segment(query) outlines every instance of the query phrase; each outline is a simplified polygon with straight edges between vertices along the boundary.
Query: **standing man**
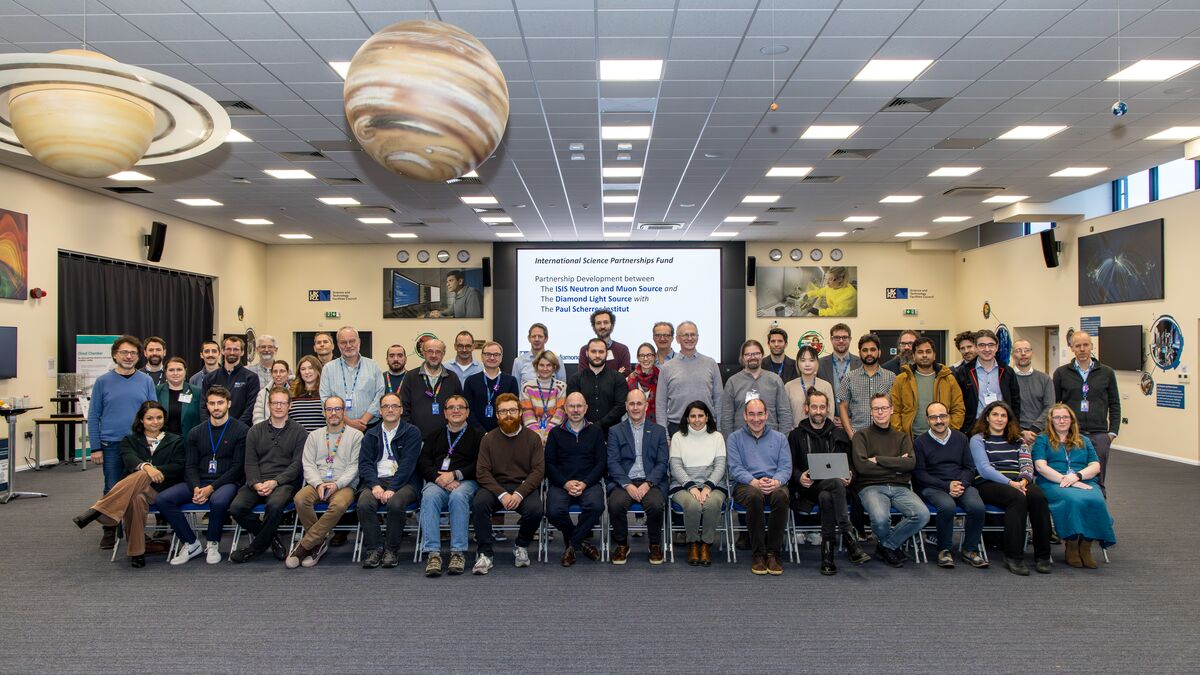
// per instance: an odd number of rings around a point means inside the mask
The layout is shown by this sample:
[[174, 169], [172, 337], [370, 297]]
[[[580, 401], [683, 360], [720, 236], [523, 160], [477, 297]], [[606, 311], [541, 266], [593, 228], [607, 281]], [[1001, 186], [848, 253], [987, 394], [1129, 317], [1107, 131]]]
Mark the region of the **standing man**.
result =
[[444, 342], [435, 338], [427, 341], [422, 349], [424, 363], [409, 371], [404, 378], [400, 392], [403, 410], [403, 419], [417, 427], [423, 439], [446, 424], [445, 407], [450, 397], [461, 394], [462, 390], [458, 378], [443, 367], [442, 362], [445, 352]]
[[[728, 474], [734, 483], [733, 499], [745, 508], [751, 548], [753, 553], [751, 571], [756, 575], [782, 575], [783, 569], [780, 560], [780, 550], [785, 540], [790, 497], [786, 484], [792, 475], [792, 461], [787, 439], [783, 434], [768, 427], [769, 412], [763, 400], [751, 399], [746, 403], [742, 413], [745, 425], [728, 435], [727, 446]], [[771, 508], [769, 516], [763, 516], [767, 507]], [[764, 519], [767, 529], [764, 538]]]
[[[258, 377], [242, 365], [245, 343], [241, 336], [232, 335], [225, 338], [222, 343], [224, 366], [206, 375], [202, 388], [207, 401], [207, 391], [213, 386], [221, 386], [230, 392], [229, 417], [240, 421], [248, 427], [253, 423], [253, 405], [260, 389]], [[203, 409], [202, 417], [207, 419], [207, 409]]]
[[323, 366], [333, 360], [334, 348], [334, 343], [333, 338], [329, 333], [321, 332], [314, 335], [313, 352]]
[[258, 376], [260, 384], [260, 391], [270, 386], [272, 382], [271, 371], [277, 349], [277, 339], [271, 335], [265, 334], [258, 337], [256, 341], [256, 352], [258, 356], [258, 363], [247, 367]]
[[[630, 372], [631, 366], [630, 352], [627, 346], [612, 339], [611, 334], [615, 324], [615, 315], [609, 309], [600, 309], [593, 312], [590, 316], [590, 321], [594, 332], [598, 339], [604, 342], [607, 349], [605, 367], [616, 371], [624, 376]], [[582, 365], [588, 363], [589, 359], [587, 352], [591, 341], [580, 348], [578, 363]]]
[[783, 433], [789, 432], [794, 427], [790, 400], [785, 390], [783, 380], [775, 373], [766, 371], [761, 368], [764, 351], [760, 341], [749, 339], [742, 344], [741, 352], [743, 369], [729, 378], [724, 387], [724, 403], [720, 415], [720, 430], [727, 437], [742, 426], [746, 417], [741, 413], [750, 400], [762, 400], [768, 412], [768, 424], [771, 429]]
[[958, 430], [962, 426], [965, 410], [961, 390], [950, 368], [937, 362], [932, 338], [922, 337], [916, 340], [911, 350], [914, 359], [913, 363], [901, 365], [899, 374], [893, 383], [890, 394], [893, 408], [891, 425], [895, 428], [916, 438], [928, 430], [928, 423], [924, 412], [930, 403], [937, 402], [945, 406], [950, 416], [950, 427]]
[[[111, 351], [114, 368], [98, 377], [93, 385], [88, 412], [88, 435], [92, 449], [90, 458], [94, 464], [103, 465], [104, 493], [112, 489], [124, 474], [124, 465], [120, 455], [119, 443], [129, 433], [140, 406], [146, 401], [158, 400], [151, 377], [135, 369], [143, 345], [135, 336], [123, 335], [112, 344]], [[116, 525], [106, 526], [100, 544], [101, 549], [111, 549], [115, 544]]]
[[429, 317], [454, 318], [482, 318], [483, 314], [482, 305], [482, 299], [480, 291], [467, 285], [464, 272], [460, 270], [452, 270], [446, 274], [446, 281], [447, 297], [445, 306], [439, 310], [434, 310], [429, 313]]
[[[368, 430], [363, 437], [359, 458], [358, 474], [360, 487], [357, 506], [365, 556], [362, 563], [364, 569], [397, 567], [399, 560], [399, 547], [407, 517], [406, 509], [420, 499], [421, 479], [415, 468], [423, 445], [417, 428], [403, 421], [400, 397], [395, 393], [384, 393], [378, 405], [383, 422]], [[382, 505], [386, 510], [386, 543], [382, 542], [383, 537], [377, 512]], [[461, 430], [465, 415], [465, 410], [460, 417], [457, 431]]]
[[465, 385], [466, 380], [469, 376], [482, 371], [482, 365], [473, 358], [474, 342], [473, 335], [468, 331], [462, 330], [455, 336], [454, 345], [457, 357], [445, 367], [457, 376], [461, 385]]
[[[548, 336], [548, 329], [543, 323], [534, 323], [529, 328], [527, 336], [530, 346], [530, 351], [519, 353], [513, 362], [511, 373], [517, 379], [518, 385], [537, 380], [536, 370], [533, 365], [534, 359], [544, 351]], [[565, 368], [560, 360], [557, 372], [555, 377], [562, 381], [566, 382]]]
[[519, 385], [516, 378], [501, 371], [500, 366], [503, 356], [503, 349], [499, 342], [490, 341], [485, 343], [481, 351], [483, 362], [482, 371], [474, 374], [467, 378], [463, 388], [463, 393], [470, 407], [470, 424], [486, 432], [495, 429], [498, 425], [495, 412], [495, 400], [501, 393], [511, 393], [519, 396]]
[[975, 331], [963, 331], [955, 335], [954, 340], [955, 347], [960, 353], [961, 359], [951, 367], [956, 370], [969, 361], [975, 358], [976, 354], [975, 339]]
[[1012, 408], [1016, 418], [1020, 419], [1021, 414], [1019, 386], [1012, 368], [999, 363], [996, 359], [996, 353], [999, 345], [997, 336], [990, 330], [984, 329], [974, 333], [975, 358], [964, 363], [955, 373], [962, 393], [965, 409], [962, 431], [969, 436], [976, 420], [986, 405], [997, 400], [1003, 400]]
[[383, 373], [384, 393], [399, 393], [406, 371], [407, 356], [405, 348], [398, 344], [393, 344], [387, 350], [386, 359], [388, 371]]
[[897, 344], [897, 352], [896, 356], [884, 363], [881, 367], [893, 373], [898, 375], [902, 366], [912, 364], [914, 359], [913, 351], [916, 340], [920, 337], [919, 332], [910, 329], [901, 332]]
[[830, 383], [835, 393], [835, 403], [834, 412], [831, 416], [836, 424], [840, 426], [841, 422], [838, 412], [841, 404], [840, 391], [841, 382], [851, 370], [862, 366], [861, 359], [857, 356], [850, 354], [851, 338], [852, 334], [850, 329], [845, 323], [837, 323], [830, 329], [830, 338], [832, 349], [832, 354], [819, 358], [818, 377]]
[[767, 345], [771, 355], [763, 365], [764, 369], [768, 370], [780, 377], [784, 385], [797, 377], [796, 362], [785, 354], [789, 340], [787, 332], [781, 328], [773, 328], [768, 332]]
[[[294, 500], [298, 517], [306, 530], [304, 536], [289, 553], [284, 562], [287, 569], [315, 566], [328, 549], [330, 532], [354, 501], [355, 489], [358, 482], [359, 458], [363, 434], [355, 428], [346, 426], [344, 422], [345, 402], [338, 396], [334, 395], [323, 400], [326, 425], [308, 434], [302, 457], [302, 470], [305, 484], [296, 495]], [[326, 502], [327, 510], [318, 519], [313, 506], [318, 502]]]
[[207, 340], [202, 343], [200, 355], [203, 367], [189, 378], [189, 383], [199, 388], [203, 389], [204, 378], [210, 373], [221, 367], [221, 349], [218, 342]]
[[1030, 340], [1020, 339], [1014, 343], [1012, 352], [1014, 360], [1013, 369], [1017, 381], [1020, 394], [1020, 423], [1022, 440], [1032, 447], [1037, 435], [1044, 431], [1045, 419], [1050, 407], [1056, 402], [1054, 382], [1048, 374], [1034, 369], [1033, 364], [1034, 352]]
[[146, 337], [143, 343], [143, 353], [146, 362], [141, 371], [148, 374], [156, 387], [164, 381], [165, 374], [164, 361], [166, 357], [166, 348], [165, 341], [161, 338], [156, 336]]
[[680, 347], [678, 354], [661, 367], [656, 390], [656, 415], [659, 420], [667, 421], [668, 436], [673, 436], [681, 424], [686, 422], [682, 417], [685, 407], [692, 402], [698, 400], [704, 402], [719, 420], [722, 402], [723, 384], [719, 368], [715, 360], [697, 352], [699, 334], [696, 324], [690, 320], [679, 323], [676, 339]]
[[861, 366], [849, 372], [843, 379], [837, 391], [843, 430], [852, 438], [856, 430], [869, 426], [872, 419], [870, 401], [873, 396], [880, 394], [889, 395], [895, 379], [895, 375], [881, 368], [878, 361], [880, 353], [878, 336], [869, 332], [858, 339], [858, 347]]
[[[240, 526], [252, 534], [253, 538], [247, 547], [230, 553], [229, 558], [234, 563], [244, 563], [263, 553], [269, 548], [278, 560], [283, 561], [287, 554], [287, 549], [276, 536], [284, 511], [294, 494], [301, 475], [301, 457], [308, 435], [298, 423], [289, 418], [290, 394], [287, 388], [273, 388], [269, 394], [270, 418], [253, 426], [247, 434], [245, 448], [245, 484], [239, 490], [230, 507], [230, 513]], [[260, 503], [265, 505], [262, 520], [252, 510]]]
[[321, 374], [320, 395], [323, 400], [335, 395], [344, 401], [344, 424], [362, 433], [379, 419], [379, 399], [383, 392], [383, 377], [378, 365], [371, 359], [360, 354], [361, 343], [357, 330], [349, 326], [344, 326], [337, 331], [337, 342], [341, 356], [324, 366]]
[[[561, 565], [568, 568], [576, 562], [576, 549], [591, 560], [599, 561], [601, 556], [597, 548], [586, 540], [600, 521], [605, 509], [605, 499], [601, 480], [607, 471], [607, 450], [602, 429], [586, 420], [587, 403], [581, 393], [569, 394], [565, 403], [567, 423], [556, 427], [549, 432], [545, 448], [545, 468], [549, 486], [546, 501], [546, 514], [550, 522], [563, 534], [565, 549], [561, 559]], [[580, 506], [578, 524], [572, 522], [569, 510], [572, 505]]]
[[1118, 435], [1121, 422], [1121, 406], [1115, 371], [1092, 357], [1093, 344], [1091, 335], [1081, 330], [1072, 334], [1071, 347], [1075, 357], [1071, 362], [1056, 369], [1053, 379], [1056, 400], [1070, 407], [1076, 414], [1080, 432], [1088, 436], [1095, 447], [1101, 466], [1098, 480], [1103, 490], [1109, 453], [1112, 442]]
[[663, 563], [662, 530], [669, 453], [665, 428], [646, 420], [647, 400], [639, 388], [629, 392], [625, 404], [627, 419], [612, 429], [607, 442], [607, 462], [610, 479], [608, 486], [608, 504], [613, 540], [617, 545], [610, 558], [614, 565], [625, 565], [630, 549], [628, 542], [628, 512], [634, 502], [639, 503], [644, 511], [649, 543], [649, 561], [653, 566]]
[[656, 364], [661, 368], [664, 364], [672, 359], [677, 355], [671, 345], [675, 337], [675, 328], [670, 322], [660, 321], [654, 324], [652, 328], [652, 338], [656, 348]]
[[576, 392], [582, 393], [587, 404], [586, 413], [589, 421], [600, 426], [605, 433], [620, 421], [629, 391], [625, 379], [614, 369], [606, 367], [605, 358], [608, 352], [608, 348], [603, 338], [597, 337], [589, 341], [584, 351], [586, 365], [579, 368], [569, 381], [567, 390], [568, 394]]

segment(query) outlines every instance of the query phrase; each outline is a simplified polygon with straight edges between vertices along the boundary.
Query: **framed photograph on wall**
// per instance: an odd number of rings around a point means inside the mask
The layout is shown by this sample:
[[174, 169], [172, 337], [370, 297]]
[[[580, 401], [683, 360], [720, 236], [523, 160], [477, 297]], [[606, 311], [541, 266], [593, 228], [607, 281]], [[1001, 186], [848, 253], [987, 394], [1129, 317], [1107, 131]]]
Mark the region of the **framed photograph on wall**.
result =
[[756, 284], [757, 296], [756, 316], [760, 318], [783, 317], [857, 317], [857, 266], [807, 266], [789, 267], [758, 267]]
[[1164, 250], [1163, 219], [1156, 219], [1096, 234], [1080, 237], [1078, 241], [1078, 296], [1080, 305], [1096, 305], [1161, 299], [1165, 298], [1164, 279]]
[[409, 268], [384, 268], [383, 273], [383, 318], [484, 318], [482, 268]]

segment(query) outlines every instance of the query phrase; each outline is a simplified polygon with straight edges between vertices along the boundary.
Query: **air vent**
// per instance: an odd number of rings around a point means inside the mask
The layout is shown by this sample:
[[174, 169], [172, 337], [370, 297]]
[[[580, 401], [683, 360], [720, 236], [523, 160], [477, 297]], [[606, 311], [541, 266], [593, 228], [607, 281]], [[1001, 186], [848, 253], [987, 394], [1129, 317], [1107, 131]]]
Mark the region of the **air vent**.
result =
[[290, 161], [313, 161], [328, 160], [328, 158], [319, 151], [286, 151], [277, 153], [281, 157]]
[[969, 150], [977, 148], [992, 140], [988, 138], [947, 138], [933, 145], [931, 149], [942, 150]]
[[395, 225], [398, 227], [424, 227], [428, 224], [420, 221], [413, 221], [411, 222], [400, 222]]
[[637, 226], [638, 230], [649, 231], [673, 231], [682, 229], [685, 225], [682, 223], [670, 222], [640, 222]]
[[114, 186], [110, 187], [104, 187], [103, 189], [119, 194], [151, 194], [152, 192], [144, 188], [133, 186]]
[[651, 113], [655, 112], [657, 104], [657, 98], [601, 98], [599, 107], [601, 113]]
[[840, 148], [833, 151], [828, 157], [830, 159], [865, 159], [869, 158], [878, 152], [878, 149], [858, 149]]
[[844, 218], [838, 217], [818, 217], [814, 218], [814, 222], [825, 222], [829, 223], [836, 222], [844, 222]]
[[750, 227], [769, 227], [779, 225], [779, 221], [757, 220], [750, 223], [749, 224]]
[[950, 189], [942, 193], [945, 196], [956, 196], [976, 197], [1004, 191], [1006, 187], [986, 186], [963, 186]]
[[445, 183], [457, 185], [483, 185], [482, 181], [476, 177], [463, 177], [461, 178], [447, 180]]
[[796, 211], [796, 207], [771, 207], [766, 210], [766, 213], [793, 213]]
[[362, 184], [362, 181], [356, 177], [318, 177], [322, 182], [328, 185], [334, 186], [357, 185]]
[[360, 205], [356, 206], [351, 206], [343, 207], [344, 212], [355, 217], [386, 216], [396, 213], [395, 209], [389, 206], [367, 205]]
[[609, 182], [602, 185], [603, 192], [637, 192], [640, 188], [640, 183], [613, 183]]
[[231, 116], [239, 116], [260, 115], [264, 114], [260, 110], [245, 101], [239, 100], [227, 100], [218, 102], [226, 111]]
[[356, 141], [311, 141], [308, 143], [318, 150], [325, 152], [338, 152], [361, 151], [361, 147]]
[[896, 97], [881, 109], [881, 112], [905, 112], [928, 113], [936, 111], [952, 99], [948, 97]]
[[839, 181], [843, 178], [841, 176], [823, 175], [808, 175], [803, 178], [801, 182], [804, 183], [834, 183]]
[[452, 222], [451, 219], [442, 217], [424, 218], [424, 222], [431, 225], [434, 224], [449, 224]]

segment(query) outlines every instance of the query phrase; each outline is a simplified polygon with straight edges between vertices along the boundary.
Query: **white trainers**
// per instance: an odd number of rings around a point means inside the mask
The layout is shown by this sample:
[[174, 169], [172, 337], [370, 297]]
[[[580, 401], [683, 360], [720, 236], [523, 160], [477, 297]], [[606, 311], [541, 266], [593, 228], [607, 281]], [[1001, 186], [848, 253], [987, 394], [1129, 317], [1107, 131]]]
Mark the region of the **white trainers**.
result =
[[222, 556], [219, 550], [219, 542], [207, 542], [205, 550], [206, 552], [206, 562], [209, 564], [217, 564], [221, 562]]
[[820, 532], [809, 532], [806, 537], [808, 545], [820, 546], [822, 542], [822, 536]]
[[472, 575], [486, 575], [494, 567], [490, 555], [479, 553], [472, 569]]
[[186, 563], [190, 560], [200, 555], [203, 549], [198, 540], [191, 544], [181, 546], [178, 552], [170, 561], [170, 565], [181, 565]]
[[515, 560], [514, 561], [514, 566], [519, 568], [524, 567], [530, 567], [530, 559], [527, 547], [514, 546], [513, 552]]

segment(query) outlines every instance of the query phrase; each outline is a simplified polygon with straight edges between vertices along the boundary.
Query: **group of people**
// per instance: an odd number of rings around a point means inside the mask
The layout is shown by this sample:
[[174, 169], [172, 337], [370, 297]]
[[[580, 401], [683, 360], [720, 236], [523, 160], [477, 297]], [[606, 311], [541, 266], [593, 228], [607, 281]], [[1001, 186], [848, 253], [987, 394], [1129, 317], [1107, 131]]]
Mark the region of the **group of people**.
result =
[[[879, 337], [862, 335], [852, 356], [850, 327], [838, 323], [831, 330], [832, 355], [805, 344], [789, 358], [787, 331], [773, 327], [764, 345], [752, 338], [741, 344], [741, 370], [723, 381], [716, 360], [697, 351], [700, 334], [694, 322], [654, 324], [651, 339], [632, 349], [614, 339], [615, 314], [601, 309], [589, 317], [596, 337], [579, 349], [577, 371], [568, 378], [543, 323], [528, 328], [529, 348], [503, 373], [504, 346], [460, 331], [453, 340], [454, 358], [438, 338], [418, 344], [420, 364], [410, 369], [403, 345], [387, 347], [385, 369], [362, 353], [358, 332], [351, 326], [314, 338], [313, 354], [298, 358], [296, 372], [276, 356], [275, 338], [260, 336], [255, 366], [243, 366], [244, 342], [236, 335], [201, 346], [202, 369], [189, 379], [182, 357], [169, 357], [162, 339], [121, 336], [112, 346], [114, 369], [96, 379], [87, 416], [94, 461], [104, 466], [105, 495], [74, 520], [81, 528], [98, 520], [106, 529], [100, 545], [110, 549], [123, 522], [132, 566], [143, 567], [147, 551], [163, 544], [144, 536], [151, 504], [180, 541], [170, 562], [179, 566], [202, 554], [211, 565], [222, 561], [220, 545], [228, 515], [251, 535], [249, 545], [229, 553], [230, 561], [244, 563], [269, 552], [289, 568], [313, 567], [337, 541], [339, 523], [357, 516], [363, 542], [363, 568], [395, 567], [410, 514], [416, 512], [427, 576], [466, 573], [470, 527], [475, 535], [474, 575], [493, 569], [498, 528], [514, 531], [513, 564], [524, 568], [544, 518], [563, 535], [562, 566], [603, 559], [593, 532], [609, 514], [612, 564], [625, 565], [631, 556], [629, 515], [638, 514], [652, 566], [664, 562], [663, 526], [670, 502], [681, 512], [689, 565], [706, 566], [733, 501], [758, 575], [779, 575], [790, 519], [820, 519], [821, 574], [834, 575], [837, 544], [856, 565], [872, 559], [863, 547], [865, 519], [876, 542], [874, 556], [895, 568], [905, 564], [904, 546], [934, 518], [938, 566], [952, 569], [956, 512], [964, 521], [959, 558], [974, 568], [989, 566], [981, 542], [987, 504], [1003, 510], [1005, 567], [1015, 574], [1028, 575], [1024, 554], [1028, 521], [1036, 571], [1049, 574], [1051, 536], [1065, 539], [1068, 565], [1095, 568], [1091, 542], [1116, 543], [1102, 489], [1108, 449], [1121, 420], [1113, 371], [1091, 356], [1091, 337], [1079, 331], [1071, 338], [1075, 359], [1049, 376], [1033, 369], [1031, 344], [1016, 342], [1013, 365], [996, 362], [997, 337], [988, 329], [955, 337], [963, 359], [955, 368], [938, 363], [934, 341], [911, 330], [901, 334], [895, 358], [883, 363]], [[293, 508], [304, 530], [298, 542], [281, 541], [279, 527]], [[208, 511], [203, 547], [186, 516], [191, 504]], [[844, 455], [845, 472], [829, 475], [828, 457]], [[444, 561], [441, 535], [443, 513], [449, 525], [449, 549]]]

